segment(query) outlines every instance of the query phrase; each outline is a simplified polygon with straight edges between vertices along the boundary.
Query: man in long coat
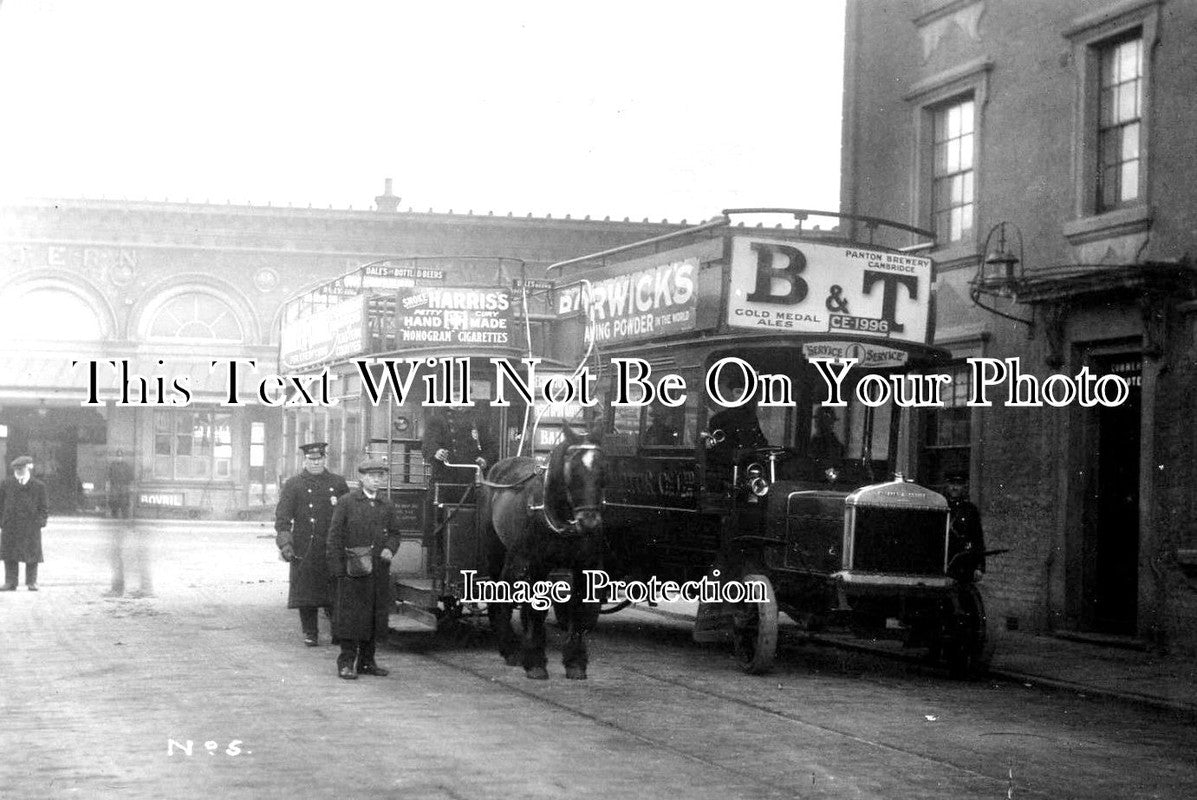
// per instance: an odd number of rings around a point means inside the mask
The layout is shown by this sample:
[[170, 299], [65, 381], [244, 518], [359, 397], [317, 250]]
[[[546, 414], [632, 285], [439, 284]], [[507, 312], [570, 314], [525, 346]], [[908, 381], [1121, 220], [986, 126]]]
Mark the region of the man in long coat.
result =
[[47, 523], [48, 511], [46, 487], [42, 482], [32, 477], [33, 458], [21, 455], [10, 464], [11, 476], [0, 482], [0, 556], [5, 568], [5, 582], [0, 590], [11, 591], [17, 589], [19, 562], [25, 562], [27, 589], [37, 591], [38, 564], [43, 561], [41, 530]]
[[985, 545], [979, 509], [968, 497], [968, 476], [961, 471], [947, 474], [944, 493], [948, 501], [951, 521], [949, 548], [949, 562], [948, 571], [951, 576], [962, 582], [978, 581], [986, 570]]
[[288, 607], [298, 609], [304, 641], [309, 646], [318, 646], [318, 609], [331, 607], [330, 581], [326, 566], [325, 551], [326, 536], [338, 499], [349, 491], [345, 478], [326, 469], [327, 442], [313, 442], [299, 447], [304, 453], [304, 469], [297, 475], [287, 480], [281, 489], [275, 517], [276, 542], [282, 558], [290, 564]]
[[[327, 540], [328, 571], [335, 579], [332, 629], [334, 638], [339, 640], [341, 648], [337, 661], [338, 675], [344, 679], [356, 679], [359, 674], [385, 676], [389, 671], [377, 665], [375, 658], [376, 643], [387, 636], [389, 615], [392, 603], [389, 570], [391, 561], [399, 546], [399, 522], [395, 506], [380, 491], [386, 482], [387, 466], [381, 459], [370, 459], [360, 464], [361, 486], [341, 498], [334, 512]], [[368, 566], [369, 574], [354, 576], [349, 568], [356, 559], [350, 557], [349, 548], [362, 551], [361, 567]]]

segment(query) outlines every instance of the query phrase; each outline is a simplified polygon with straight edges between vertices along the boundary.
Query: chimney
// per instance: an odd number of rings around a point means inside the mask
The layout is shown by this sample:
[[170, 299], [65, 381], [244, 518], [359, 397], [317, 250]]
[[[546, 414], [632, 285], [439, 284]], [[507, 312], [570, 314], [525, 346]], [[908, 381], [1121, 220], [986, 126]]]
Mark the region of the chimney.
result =
[[394, 195], [392, 191], [392, 178], [386, 178], [384, 192], [383, 194], [375, 197], [376, 205], [377, 210], [381, 212], [389, 212], [393, 213], [397, 211], [400, 202], [402, 198]]

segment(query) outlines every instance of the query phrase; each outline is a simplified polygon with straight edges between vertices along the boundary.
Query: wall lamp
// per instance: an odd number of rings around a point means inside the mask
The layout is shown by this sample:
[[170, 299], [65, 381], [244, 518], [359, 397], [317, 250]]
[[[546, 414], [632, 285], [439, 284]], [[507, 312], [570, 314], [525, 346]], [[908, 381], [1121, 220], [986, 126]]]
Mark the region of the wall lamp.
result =
[[1020, 229], [1012, 223], [1001, 222], [992, 227], [986, 237], [978, 261], [977, 272], [970, 284], [970, 298], [975, 305], [997, 316], [1028, 326], [1028, 336], [1033, 334], [1034, 320], [1021, 317], [1001, 311], [986, 302], [981, 298], [999, 298], [1016, 300], [1019, 289], [1025, 285], [1025, 277], [1022, 234]]

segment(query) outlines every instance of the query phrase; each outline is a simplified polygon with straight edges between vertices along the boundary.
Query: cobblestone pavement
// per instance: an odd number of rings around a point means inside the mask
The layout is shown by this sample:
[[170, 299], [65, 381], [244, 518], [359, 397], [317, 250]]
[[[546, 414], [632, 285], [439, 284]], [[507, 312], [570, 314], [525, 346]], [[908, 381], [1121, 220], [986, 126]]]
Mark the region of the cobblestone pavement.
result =
[[1191, 718], [1004, 683], [959, 684], [929, 669], [819, 648], [787, 649], [776, 673], [766, 679], [740, 675], [721, 648], [693, 646], [683, 625], [636, 611], [605, 620], [593, 643], [591, 681], [565, 681], [558, 663], [549, 682], [529, 682], [481, 645], [465, 641], [429, 649], [421, 636], [407, 635], [379, 654], [391, 677], [336, 680], [333, 647], [303, 648], [295, 612], [284, 609], [286, 582], [268, 532], [231, 528], [154, 530], [152, 555], [154, 598], [103, 598], [109, 583], [107, 542], [101, 530], [47, 528], [41, 592], [0, 593], [0, 797], [165, 798], [206, 797], [603, 798], [1189, 797], [1197, 775], [1191, 756], [1197, 742]]

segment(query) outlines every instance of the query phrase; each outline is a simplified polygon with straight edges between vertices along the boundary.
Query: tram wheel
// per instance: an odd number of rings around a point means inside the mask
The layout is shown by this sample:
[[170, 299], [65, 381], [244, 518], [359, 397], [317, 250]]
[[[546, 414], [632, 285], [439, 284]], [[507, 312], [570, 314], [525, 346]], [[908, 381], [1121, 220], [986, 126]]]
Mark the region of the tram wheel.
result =
[[746, 602], [738, 604], [733, 608], [731, 619], [734, 651], [740, 668], [748, 674], [761, 674], [770, 670], [776, 654], [778, 631], [778, 609], [772, 582], [761, 574], [748, 574], [742, 578], [745, 583], [759, 582], [765, 586], [765, 599], [760, 602]]

